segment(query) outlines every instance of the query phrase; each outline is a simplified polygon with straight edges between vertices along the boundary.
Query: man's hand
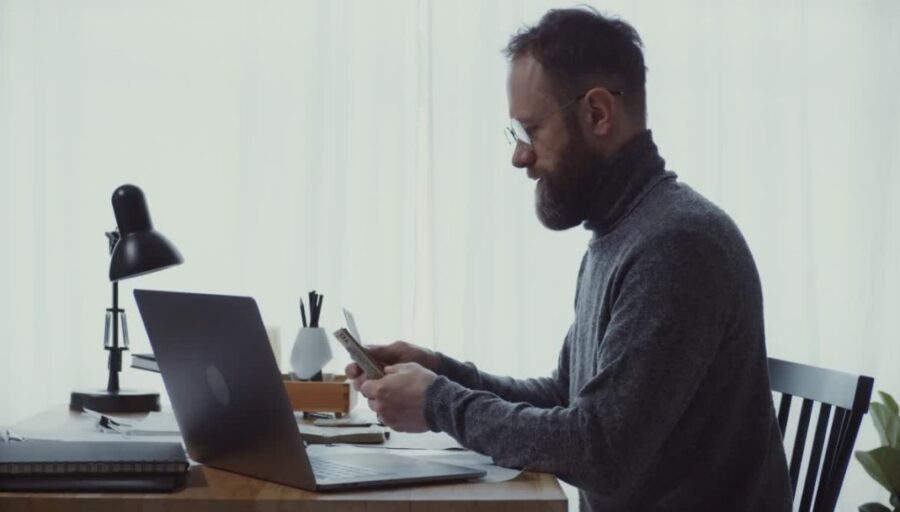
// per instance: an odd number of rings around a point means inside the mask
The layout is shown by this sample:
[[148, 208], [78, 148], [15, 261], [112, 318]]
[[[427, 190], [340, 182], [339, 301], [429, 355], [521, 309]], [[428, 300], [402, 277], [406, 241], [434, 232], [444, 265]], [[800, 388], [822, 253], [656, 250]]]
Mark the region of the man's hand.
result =
[[[367, 345], [366, 348], [375, 360], [386, 365], [395, 365], [399, 363], [416, 363], [422, 367], [436, 373], [439, 365], [439, 356], [433, 351], [401, 341], [397, 341], [389, 345]], [[351, 363], [345, 367], [345, 373], [352, 382], [355, 389], [360, 390], [363, 383], [367, 380], [367, 376], [356, 363]]]
[[424, 414], [425, 392], [430, 384], [437, 378], [436, 374], [416, 363], [400, 363], [385, 368], [385, 377], [375, 380], [368, 380], [362, 383], [360, 391], [368, 400], [368, 405], [378, 416], [384, 424], [400, 432], [424, 432], [428, 430]]

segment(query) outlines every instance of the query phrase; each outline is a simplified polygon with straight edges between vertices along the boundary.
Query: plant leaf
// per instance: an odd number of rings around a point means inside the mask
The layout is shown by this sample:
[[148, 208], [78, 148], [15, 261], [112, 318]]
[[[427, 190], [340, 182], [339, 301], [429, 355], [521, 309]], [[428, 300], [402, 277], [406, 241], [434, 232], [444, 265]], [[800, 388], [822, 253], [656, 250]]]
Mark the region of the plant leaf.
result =
[[867, 503], [863, 505], [859, 506], [858, 510], [861, 512], [891, 512], [889, 508], [879, 503], [871, 502], [872, 503]]
[[900, 417], [891, 410], [889, 406], [878, 402], [872, 402], [870, 406], [870, 411], [876, 428], [879, 434], [883, 446], [889, 446], [900, 449]]
[[897, 403], [890, 394], [882, 391], [878, 391], [880, 396], [885, 405], [887, 405], [890, 410], [896, 415], [900, 415], [900, 408]]
[[892, 494], [900, 494], [900, 450], [892, 447], [883, 446], [870, 451], [856, 451], [855, 456], [869, 475]]

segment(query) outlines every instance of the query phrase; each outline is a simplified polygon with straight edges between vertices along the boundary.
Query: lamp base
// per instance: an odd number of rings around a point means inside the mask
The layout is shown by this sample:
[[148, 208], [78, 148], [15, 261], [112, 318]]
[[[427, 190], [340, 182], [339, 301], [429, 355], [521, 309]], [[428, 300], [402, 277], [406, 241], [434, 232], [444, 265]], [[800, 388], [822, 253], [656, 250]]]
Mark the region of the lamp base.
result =
[[160, 397], [158, 393], [129, 390], [120, 390], [116, 392], [101, 389], [89, 391], [72, 391], [70, 400], [69, 409], [75, 411], [81, 411], [85, 408], [100, 412], [134, 413], [139, 412], [160, 411]]

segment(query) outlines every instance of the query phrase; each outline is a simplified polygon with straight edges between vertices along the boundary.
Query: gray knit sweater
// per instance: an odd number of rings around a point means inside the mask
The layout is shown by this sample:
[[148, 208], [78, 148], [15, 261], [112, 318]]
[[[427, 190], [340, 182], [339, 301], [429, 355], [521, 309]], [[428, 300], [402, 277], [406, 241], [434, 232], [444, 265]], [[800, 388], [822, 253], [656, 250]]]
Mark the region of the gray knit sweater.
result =
[[425, 417], [431, 430], [447, 432], [467, 448], [492, 456], [498, 464], [551, 473], [579, 488], [581, 511], [790, 511], [791, 495], [782, 441], [775, 418], [767, 370], [760, 282], [750, 251], [736, 226], [726, 214], [665, 170], [649, 130], [637, 136], [618, 152], [598, 189], [586, 227], [594, 232], [579, 271], [575, 300], [575, 319], [563, 342], [557, 369], [550, 378], [515, 379], [490, 375], [442, 354], [438, 379], [426, 391]]

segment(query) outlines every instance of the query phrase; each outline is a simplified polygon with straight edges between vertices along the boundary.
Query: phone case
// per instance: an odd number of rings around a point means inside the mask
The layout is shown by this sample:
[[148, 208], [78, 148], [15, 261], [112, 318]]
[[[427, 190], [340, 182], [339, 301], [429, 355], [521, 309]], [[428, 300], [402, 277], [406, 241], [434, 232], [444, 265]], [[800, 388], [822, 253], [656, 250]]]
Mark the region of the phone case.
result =
[[369, 378], [376, 379], [383, 377], [384, 374], [379, 364], [372, 359], [367, 352], [356, 340], [347, 329], [341, 328], [333, 333], [336, 338], [347, 351], [354, 362], [362, 368]]

